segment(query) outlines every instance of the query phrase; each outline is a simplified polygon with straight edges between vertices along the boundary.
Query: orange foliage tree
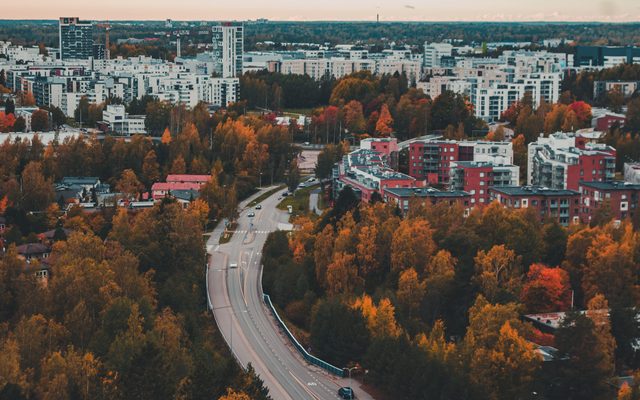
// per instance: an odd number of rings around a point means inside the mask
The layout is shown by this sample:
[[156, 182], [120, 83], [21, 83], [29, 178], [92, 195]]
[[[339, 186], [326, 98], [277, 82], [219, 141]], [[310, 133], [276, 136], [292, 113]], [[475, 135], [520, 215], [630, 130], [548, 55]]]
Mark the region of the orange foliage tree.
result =
[[380, 111], [380, 114], [376, 123], [375, 130], [377, 135], [385, 137], [390, 135], [393, 131], [393, 119], [388, 108], [387, 104], [383, 104]]
[[523, 287], [521, 295], [521, 301], [526, 305], [528, 310], [535, 313], [564, 311], [568, 309], [570, 305], [571, 297], [568, 272], [560, 268], [551, 268], [541, 264], [534, 264], [530, 266], [526, 281]]

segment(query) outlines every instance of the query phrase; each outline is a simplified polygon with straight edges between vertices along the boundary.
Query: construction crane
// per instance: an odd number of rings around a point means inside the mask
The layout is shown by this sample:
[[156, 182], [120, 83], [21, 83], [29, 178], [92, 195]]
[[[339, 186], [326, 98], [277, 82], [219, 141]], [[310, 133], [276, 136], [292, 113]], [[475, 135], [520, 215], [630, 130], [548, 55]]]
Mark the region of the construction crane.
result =
[[105, 23], [97, 24], [98, 27], [106, 29], [105, 30], [105, 59], [108, 60], [110, 59], [110, 44], [109, 35], [111, 28], [111, 26], [108, 20]]

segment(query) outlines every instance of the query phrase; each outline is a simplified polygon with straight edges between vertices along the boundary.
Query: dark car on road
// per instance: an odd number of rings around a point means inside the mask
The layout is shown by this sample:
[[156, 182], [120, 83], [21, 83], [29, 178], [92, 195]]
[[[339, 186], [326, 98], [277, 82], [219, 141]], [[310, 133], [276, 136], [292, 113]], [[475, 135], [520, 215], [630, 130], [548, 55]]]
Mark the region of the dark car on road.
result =
[[355, 399], [355, 395], [353, 389], [349, 387], [341, 387], [338, 391], [338, 395], [343, 399]]

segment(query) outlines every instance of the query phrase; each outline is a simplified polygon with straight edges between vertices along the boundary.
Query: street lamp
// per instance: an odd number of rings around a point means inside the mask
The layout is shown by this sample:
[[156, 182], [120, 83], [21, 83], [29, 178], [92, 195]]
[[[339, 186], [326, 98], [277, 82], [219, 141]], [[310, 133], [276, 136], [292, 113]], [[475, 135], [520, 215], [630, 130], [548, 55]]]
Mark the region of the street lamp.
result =
[[348, 370], [349, 374], [349, 386], [353, 392], [352, 382], [351, 373], [352, 370], [355, 370], [359, 368], [358, 366], [353, 366], [355, 367], [348, 368], [344, 368], [344, 369]]

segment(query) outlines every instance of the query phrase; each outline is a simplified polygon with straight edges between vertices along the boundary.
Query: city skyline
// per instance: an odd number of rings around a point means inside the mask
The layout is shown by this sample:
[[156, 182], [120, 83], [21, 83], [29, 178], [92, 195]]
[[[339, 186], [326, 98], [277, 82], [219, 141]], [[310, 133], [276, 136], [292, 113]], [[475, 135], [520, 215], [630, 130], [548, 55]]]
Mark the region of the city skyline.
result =
[[26, 3], [7, 5], [3, 19], [26, 19], [25, 8], [35, 10], [29, 14], [29, 19], [56, 19], [62, 15], [77, 15], [82, 19], [111, 20], [162, 20], [168, 18], [176, 20], [243, 20], [265, 18], [273, 20], [328, 21], [375, 21], [379, 14], [380, 21], [465, 21], [575, 22], [631, 22], [640, 21], [640, 5], [632, 0], [606, 0], [585, 4], [576, 0], [571, 0], [561, 3], [545, 0], [523, 4], [501, 0], [481, 3], [470, 0], [459, 0], [452, 4], [444, 4], [432, 1], [418, 2], [407, 0], [401, 5], [390, 5], [379, 2], [372, 3], [364, 0], [356, 0], [345, 4], [336, 0], [328, 0], [320, 7], [287, 0], [282, 0], [268, 6], [256, 0], [245, 0], [227, 5], [211, 5], [202, 0], [186, 0], [179, 3], [161, 3], [143, 0], [134, 3], [118, 0], [109, 3], [108, 7], [98, 3], [89, 5], [73, 0], [64, 0], [53, 3], [37, 0], [31, 0]]

